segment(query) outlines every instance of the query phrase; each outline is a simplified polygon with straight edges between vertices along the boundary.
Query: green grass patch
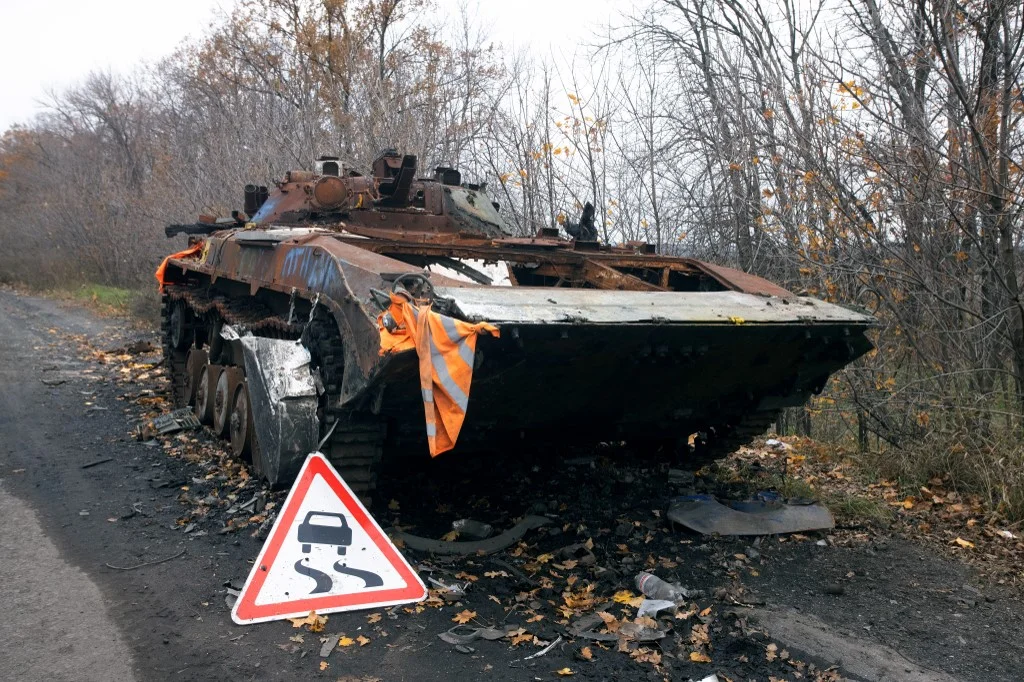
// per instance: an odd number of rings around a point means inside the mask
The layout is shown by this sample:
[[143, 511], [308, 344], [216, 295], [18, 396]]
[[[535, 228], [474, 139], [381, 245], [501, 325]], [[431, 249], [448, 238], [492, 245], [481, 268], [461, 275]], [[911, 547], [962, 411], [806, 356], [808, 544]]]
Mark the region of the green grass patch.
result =
[[108, 308], [118, 312], [128, 312], [131, 305], [136, 295], [135, 291], [123, 288], [96, 284], [86, 284], [69, 291], [71, 298], [104, 308]]

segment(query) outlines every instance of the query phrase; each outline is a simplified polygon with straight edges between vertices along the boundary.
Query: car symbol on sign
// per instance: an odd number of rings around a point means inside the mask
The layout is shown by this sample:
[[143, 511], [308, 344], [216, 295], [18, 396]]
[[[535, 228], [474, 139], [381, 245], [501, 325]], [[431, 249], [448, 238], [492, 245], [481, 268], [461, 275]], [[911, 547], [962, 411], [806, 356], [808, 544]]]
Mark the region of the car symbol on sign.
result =
[[[345, 554], [347, 546], [352, 544], [352, 530], [348, 525], [344, 514], [326, 512], [310, 511], [298, 528], [298, 540], [302, 543], [302, 553], [310, 553], [312, 544], [325, 544], [336, 545], [339, 556]], [[327, 521], [313, 522], [316, 519], [323, 519]]]

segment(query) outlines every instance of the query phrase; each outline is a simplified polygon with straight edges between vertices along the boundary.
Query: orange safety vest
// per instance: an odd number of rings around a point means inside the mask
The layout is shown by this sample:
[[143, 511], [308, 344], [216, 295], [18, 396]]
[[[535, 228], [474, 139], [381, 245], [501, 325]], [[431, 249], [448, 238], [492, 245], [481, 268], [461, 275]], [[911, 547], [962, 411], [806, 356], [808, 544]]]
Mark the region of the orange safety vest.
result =
[[165, 283], [165, 273], [169, 260], [179, 258], [185, 258], [201, 253], [205, 242], [199, 241], [186, 249], [170, 255], [165, 258], [155, 272], [155, 276], [159, 284], [160, 291], [163, 291]]
[[433, 457], [454, 447], [466, 415], [472, 379], [477, 336], [486, 333], [498, 337], [500, 333], [497, 327], [486, 322], [470, 323], [439, 314], [431, 309], [430, 305], [416, 306], [403, 296], [392, 293], [389, 312], [397, 324], [393, 332], [388, 330], [383, 323], [384, 313], [378, 316], [378, 325], [381, 336], [381, 355], [415, 349], [418, 355], [421, 390], [424, 404], [429, 451]]

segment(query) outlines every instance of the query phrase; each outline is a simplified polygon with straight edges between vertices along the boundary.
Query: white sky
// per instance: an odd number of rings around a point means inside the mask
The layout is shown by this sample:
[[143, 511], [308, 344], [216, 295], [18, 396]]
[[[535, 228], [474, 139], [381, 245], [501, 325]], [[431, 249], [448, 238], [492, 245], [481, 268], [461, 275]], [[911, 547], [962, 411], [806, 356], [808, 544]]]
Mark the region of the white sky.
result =
[[[0, 0], [0, 89], [0, 131], [31, 118], [49, 92], [70, 86], [95, 69], [127, 73], [144, 61], [154, 61], [171, 52], [182, 39], [202, 33], [219, 9], [231, 9], [233, 0], [176, 0], [172, 2], [154, 2], [150, 0]], [[548, 54], [552, 49], [570, 55], [576, 43], [592, 42], [595, 25], [605, 25], [643, 0], [478, 0], [476, 11], [482, 23], [490, 26], [494, 40], [510, 46], [530, 46], [540, 54]], [[441, 11], [456, 12], [462, 0], [436, 0]]]

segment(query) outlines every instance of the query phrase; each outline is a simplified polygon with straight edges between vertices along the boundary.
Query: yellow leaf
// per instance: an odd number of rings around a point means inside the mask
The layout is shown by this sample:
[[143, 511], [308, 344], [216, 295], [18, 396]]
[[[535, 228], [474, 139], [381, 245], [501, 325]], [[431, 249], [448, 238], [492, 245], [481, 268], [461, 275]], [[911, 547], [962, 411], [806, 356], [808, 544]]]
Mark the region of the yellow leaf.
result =
[[912, 509], [914, 506], [914, 500], [913, 496], [909, 496], [903, 500], [902, 505], [903, 509]]
[[458, 531], [453, 530], [442, 536], [442, 540], [447, 542], [451, 542], [455, 541], [458, 537]]
[[617, 603], [630, 605], [635, 608], [638, 608], [645, 598], [642, 596], [636, 596], [628, 590], [620, 590], [613, 595], [613, 601]]
[[737, 325], [741, 325], [745, 323], [745, 319], [741, 317], [735, 316], [730, 316], [729, 319], [732, 323]]
[[341, 636], [338, 642], [338, 646], [343, 647], [348, 647], [352, 646], [355, 642], [355, 640], [346, 636]]
[[553, 555], [548, 553], [540, 555], [536, 558], [537, 562], [543, 564], [549, 562], [553, 559]]
[[321, 661], [319, 665], [320, 672], [321, 671], [325, 671], [329, 666], [328, 662], [326, 661]]
[[459, 613], [455, 615], [452, 619], [452, 621], [461, 624], [465, 624], [477, 616], [477, 612], [466, 609]]
[[954, 541], [955, 543], [961, 547], [969, 549], [972, 549], [976, 546], [972, 542], [965, 540], [958, 536]]
[[555, 673], [560, 676], [571, 676], [576, 673], [568, 667], [565, 667], [559, 670]]
[[580, 656], [585, 660], [592, 660], [593, 656], [592, 649], [588, 646], [584, 646], [580, 652]]
[[699, 663], [711, 663], [712, 661], [710, 657], [703, 653], [694, 651], [689, 654], [689, 658], [692, 662]]
[[389, 510], [394, 511], [398, 511], [400, 508], [399, 502], [397, 500], [393, 499], [389, 502], [388, 506]]
[[310, 611], [308, 615], [302, 618], [292, 618], [288, 619], [294, 628], [299, 628], [304, 626], [308, 626], [309, 630], [313, 632], [318, 632], [323, 630], [327, 620], [327, 616], [318, 616], [314, 611]]
[[370, 639], [360, 634], [356, 639], [360, 647], [364, 646], [370, 643]]

